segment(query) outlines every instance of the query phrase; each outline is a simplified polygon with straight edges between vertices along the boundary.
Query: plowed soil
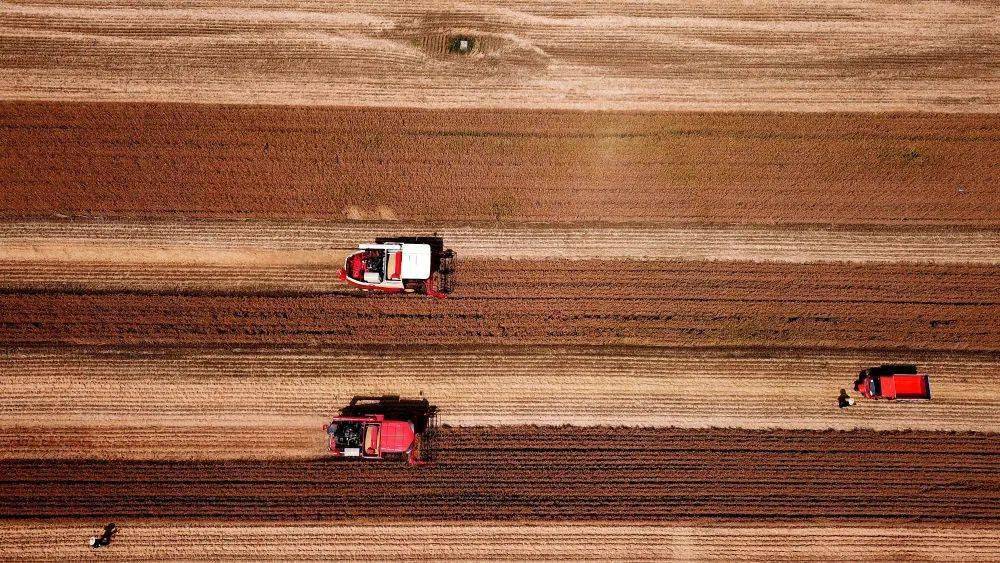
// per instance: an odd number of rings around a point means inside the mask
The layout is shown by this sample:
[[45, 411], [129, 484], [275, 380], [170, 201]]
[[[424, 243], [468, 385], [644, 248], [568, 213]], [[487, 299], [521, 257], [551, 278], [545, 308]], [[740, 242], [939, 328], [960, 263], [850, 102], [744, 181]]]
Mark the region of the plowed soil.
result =
[[997, 115], [907, 114], [764, 114], [606, 113], [466, 110], [459, 112], [409, 110], [0, 102], [0, 216], [165, 216], [293, 217], [425, 221], [598, 221], [796, 223], [850, 224], [915, 222], [998, 226], [1000, 207], [996, 169], [1000, 166], [1000, 119]]
[[[752, 561], [785, 559], [830, 561], [843, 559], [847, 552], [851, 561], [912, 560], [988, 560], [1000, 550], [1000, 530], [973, 525], [881, 525], [876, 528], [865, 526], [783, 525], [771, 526], [750, 525], [674, 526], [639, 522], [591, 524], [567, 523], [508, 524], [492, 522], [420, 522], [368, 524], [336, 522], [294, 523], [171, 521], [130, 518], [123, 526], [112, 548], [100, 554], [102, 560], [290, 560], [368, 560], [372, 554], [371, 538], [394, 538], [378, 546], [378, 554], [386, 559], [449, 560], [555, 559], [566, 560], [685, 560]], [[0, 533], [8, 537], [9, 555], [17, 559], [47, 560], [92, 557], [83, 542], [102, 526], [79, 521], [21, 520], [0, 522]]]
[[395, 464], [347, 464], [322, 458], [313, 461], [195, 462], [8, 461], [0, 463], [0, 517], [65, 517], [74, 516], [234, 518], [272, 520], [352, 519], [507, 520], [521, 519], [702, 521], [773, 522], [910, 522], [919, 521], [1000, 523], [1000, 443], [994, 435], [916, 432], [841, 432], [643, 429], [637, 428], [568, 428], [499, 427], [442, 430], [435, 444], [436, 464], [415, 469]]
[[674, 346], [814, 347], [990, 351], [1000, 350], [1000, 318], [996, 315], [1000, 283], [995, 267], [890, 265], [804, 265], [763, 263], [542, 261], [463, 261], [459, 290], [448, 300], [436, 300], [415, 296], [365, 296], [345, 290], [340, 294], [297, 296], [238, 296], [36, 293], [0, 293], [0, 342], [9, 345], [34, 343], [247, 345], [252, 344], [510, 344], [582, 344]]
[[[174, 5], [123, 0], [100, 6], [61, 0], [10, 3], [0, 20], [0, 98], [156, 100], [210, 103], [243, 102], [450, 107], [548, 107], [682, 109], [852, 110], [877, 111], [900, 109], [995, 111], [998, 107], [996, 7], [990, 2], [878, 3], [850, 0], [720, 4], [679, 0], [652, 3], [609, 0], [583, 3], [545, 0], [445, 4], [436, 0], [337, 3], [328, 5], [275, 4], [261, 0], [233, 3], [211, 0]], [[457, 36], [469, 37], [471, 48], [465, 55], [449, 50]]]

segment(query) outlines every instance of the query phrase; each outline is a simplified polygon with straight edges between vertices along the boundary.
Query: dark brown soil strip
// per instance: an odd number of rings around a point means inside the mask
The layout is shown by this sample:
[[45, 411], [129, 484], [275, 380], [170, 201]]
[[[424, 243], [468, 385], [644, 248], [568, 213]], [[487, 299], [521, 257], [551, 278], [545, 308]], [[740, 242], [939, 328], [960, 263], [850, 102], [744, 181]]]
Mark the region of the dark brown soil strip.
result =
[[995, 267], [956, 266], [554, 261], [461, 261], [458, 288], [449, 300], [436, 300], [418, 296], [366, 296], [349, 292], [320, 295], [248, 295], [236, 296], [134, 294], [0, 293], [0, 345], [59, 343], [102, 345], [388, 345], [423, 344], [610, 345], [884, 349], [994, 352], [1000, 350], [1000, 278]]
[[678, 221], [841, 224], [917, 222], [999, 224], [1000, 212], [997, 172], [1000, 162], [1000, 116], [988, 114], [660, 113], [482, 110], [449, 111], [146, 104], [0, 102], [0, 217], [109, 216], [287, 217], [337, 219], [398, 219], [416, 221]]
[[[923, 432], [845, 432], [581, 428], [502, 427], [443, 429], [435, 442], [435, 463], [418, 469], [392, 463], [347, 463], [330, 460], [253, 462], [95, 462], [29, 461], [0, 463], [0, 517], [91, 517], [102, 521], [144, 516], [166, 517], [271, 519], [275, 520], [338, 519], [530, 520], [534, 519], [781, 522], [1000, 522], [1000, 442], [995, 435]], [[246, 440], [268, 439], [248, 429]]]

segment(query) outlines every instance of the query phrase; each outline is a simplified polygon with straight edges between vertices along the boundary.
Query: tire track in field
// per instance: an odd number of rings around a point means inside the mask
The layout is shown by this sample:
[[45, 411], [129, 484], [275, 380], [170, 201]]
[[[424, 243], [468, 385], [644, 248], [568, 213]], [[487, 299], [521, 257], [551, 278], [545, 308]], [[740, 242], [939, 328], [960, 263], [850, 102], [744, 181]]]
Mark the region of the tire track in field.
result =
[[[992, 356], [893, 353], [705, 351], [583, 348], [521, 349], [499, 348], [462, 349], [428, 348], [367, 349], [222, 351], [199, 350], [99, 350], [43, 349], [7, 350], [0, 358], [0, 453], [1, 458], [174, 459], [309, 458], [324, 451], [322, 424], [355, 395], [379, 394], [425, 395], [441, 408], [441, 423], [465, 426], [514, 424], [772, 428], [805, 429], [941, 430], [999, 432], [1000, 391], [994, 381], [1000, 362]], [[926, 403], [891, 403], [860, 400], [855, 407], [842, 411], [836, 407], [837, 391], [849, 387], [859, 369], [887, 362], [915, 362], [932, 377], [933, 400]], [[258, 438], [246, 440], [247, 431]]]

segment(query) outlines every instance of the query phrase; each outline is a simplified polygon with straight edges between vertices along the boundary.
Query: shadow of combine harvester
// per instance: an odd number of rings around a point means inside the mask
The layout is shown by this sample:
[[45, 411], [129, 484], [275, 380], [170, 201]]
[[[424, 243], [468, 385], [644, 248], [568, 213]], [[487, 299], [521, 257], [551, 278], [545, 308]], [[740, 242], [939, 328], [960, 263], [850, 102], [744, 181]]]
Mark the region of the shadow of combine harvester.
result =
[[437, 408], [426, 399], [403, 399], [396, 395], [377, 396], [355, 396], [348, 405], [342, 408], [339, 415], [323, 428], [327, 431], [330, 453], [340, 459], [377, 460], [405, 460], [411, 465], [420, 465], [432, 460], [432, 445], [437, 423]]

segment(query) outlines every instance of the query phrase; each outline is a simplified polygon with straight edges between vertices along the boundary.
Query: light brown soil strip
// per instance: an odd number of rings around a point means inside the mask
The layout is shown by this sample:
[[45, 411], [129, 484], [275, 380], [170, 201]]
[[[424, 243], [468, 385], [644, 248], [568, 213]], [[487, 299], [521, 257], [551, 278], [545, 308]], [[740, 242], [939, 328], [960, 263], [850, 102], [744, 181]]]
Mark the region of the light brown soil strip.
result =
[[0, 289], [195, 291], [332, 291], [345, 288], [333, 273], [351, 247], [386, 234], [440, 233], [463, 260], [473, 258], [557, 259], [730, 260], [791, 262], [916, 263], [1000, 264], [1000, 230], [895, 227], [867, 228], [779, 228], [775, 227], [618, 225], [569, 226], [521, 225], [505, 227], [359, 223], [196, 221], [124, 222], [120, 221], [20, 222], [0, 223]]
[[[586, 4], [532, 0], [514, 5], [489, 1], [447, 7], [434, 0], [320, 6], [275, 5], [258, 0], [234, 6], [218, 0], [178, 6], [129, 3], [101, 6], [69, 2], [19, 3], [6, 7], [0, 26], [3, 47], [0, 71], [0, 98], [373, 105], [448, 107], [545, 107], [675, 109], [855, 110], [876, 111], [922, 108], [942, 110], [995, 111], [1000, 105], [996, 64], [998, 36], [993, 4], [946, 1], [920, 5], [840, 0], [821, 3], [799, 0], [777, 4], [718, 5], [677, 0], [652, 4], [612, 0]], [[465, 55], [448, 52], [456, 35], [471, 37], [471, 51]]]
[[[940, 522], [1000, 524], [1000, 442], [994, 434], [916, 432], [836, 432], [547, 427], [443, 428], [434, 441], [434, 463], [413, 469], [402, 463], [344, 463], [321, 457], [313, 460], [200, 462], [0, 461], [0, 515], [8, 517], [83, 517], [125, 521], [133, 517], [257, 519], [287, 522], [325, 520], [383, 522], [387, 519], [523, 521], [527, 520], [620, 521], [780, 523], [824, 522], [828, 524]], [[256, 432], [246, 432], [244, 440], [262, 439]]]
[[[363, 560], [371, 558], [374, 538], [379, 538], [378, 555], [387, 559], [460, 560], [532, 559], [607, 560], [662, 560], [666, 559], [739, 561], [782, 560], [864, 561], [945, 559], [954, 560], [987, 560], [1000, 553], [1000, 528], [978, 525], [902, 525], [873, 527], [861, 525], [685, 526], [640, 523], [616, 524], [488, 523], [316, 523], [290, 524], [251, 522], [206, 522], [175, 520], [130, 519], [118, 522], [120, 531], [111, 547], [99, 553], [102, 560], [274, 560], [278, 559]], [[36, 560], [90, 558], [94, 555], [86, 546], [86, 539], [100, 532], [105, 522], [96, 518], [67, 521], [0, 521], [0, 531], [7, 539], [5, 555], [16, 560]]]
[[0, 105], [0, 217], [98, 216], [165, 216], [352, 219], [453, 222], [681, 222], [854, 224], [955, 223], [996, 226], [1000, 220], [1000, 184], [995, 171], [1000, 165], [1000, 115], [904, 114], [724, 114], [507, 111], [441, 111], [315, 108], [39, 103], [9, 102]]
[[411, 344], [630, 345], [682, 347], [823, 348], [978, 351], [1000, 351], [999, 278], [995, 267], [975, 266], [738, 263], [715, 262], [462, 261], [456, 292], [446, 301], [416, 296], [365, 296], [352, 292], [322, 295], [184, 295], [25, 293], [0, 293], [0, 345], [64, 343], [106, 345], [196, 344], [201, 345], [392, 345]]
[[[0, 357], [0, 454], [1, 458], [178, 459], [305, 458], [324, 452], [322, 425], [355, 395], [392, 394], [416, 397], [422, 392], [440, 407], [440, 422], [455, 425], [547, 424], [815, 429], [958, 430], [1000, 432], [1000, 388], [995, 384], [1000, 362], [990, 357], [962, 355], [746, 352], [621, 349], [458, 349], [433, 347], [420, 349], [295, 351], [115, 350], [6, 350]], [[840, 388], [848, 388], [859, 369], [881, 363], [913, 361], [931, 375], [933, 400], [927, 403], [891, 403], [860, 400], [855, 407], [841, 411], [834, 400]]]

